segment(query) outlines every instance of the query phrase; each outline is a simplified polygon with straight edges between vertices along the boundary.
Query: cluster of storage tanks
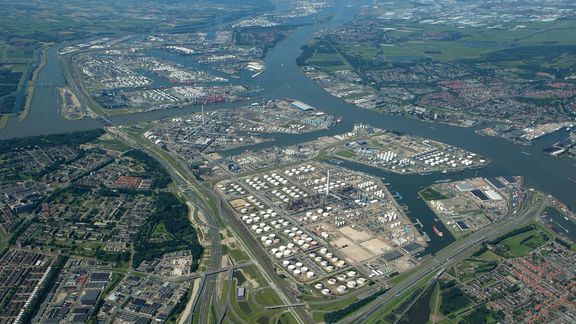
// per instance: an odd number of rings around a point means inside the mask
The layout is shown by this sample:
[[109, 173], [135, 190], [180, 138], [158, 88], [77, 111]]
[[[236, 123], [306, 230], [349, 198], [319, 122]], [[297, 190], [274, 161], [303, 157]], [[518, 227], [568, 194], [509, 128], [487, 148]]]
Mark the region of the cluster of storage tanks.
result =
[[294, 243], [289, 243], [286, 245], [282, 245], [276, 248], [272, 248], [270, 251], [275, 257], [276, 259], [280, 259], [284, 257], [287, 257], [299, 251], [299, 250], [295, 245]]
[[276, 237], [276, 234], [272, 233], [273, 234], [265, 235], [261, 236], [260, 239], [262, 243], [266, 246], [270, 246], [274, 244], [278, 244], [280, 241], [280, 239]]
[[376, 197], [381, 198], [385, 198], [386, 196], [386, 192], [383, 190], [378, 190], [373, 193]]
[[[316, 185], [311, 189], [319, 194], [326, 193], [326, 177], [324, 177], [320, 179], [315, 179], [311, 182]], [[331, 190], [340, 188], [346, 186], [346, 183], [340, 180], [335, 180], [337, 181], [330, 181], [328, 184], [328, 190]]]
[[398, 216], [396, 212], [392, 211], [386, 213], [382, 216], [378, 217], [378, 220], [382, 223], [387, 223], [396, 220]]
[[285, 174], [289, 176], [299, 175], [303, 173], [307, 173], [315, 171], [316, 169], [314, 166], [310, 165], [305, 165], [307, 166], [302, 166], [297, 169], [295, 168], [293, 168], [289, 170], [288, 169], [284, 171]]
[[253, 178], [248, 178], [245, 180], [247, 184], [253, 188], [253, 189], [258, 190], [265, 189], [269, 189], [268, 185], [257, 177]]
[[355, 186], [359, 189], [361, 189], [370, 188], [376, 186], [377, 188], [377, 186], [374, 181], [367, 181], [359, 183]]
[[334, 222], [335, 227], [339, 228], [345, 226], [346, 224], [346, 220], [342, 217], [335, 217]]
[[399, 222], [395, 222], [390, 224], [390, 229], [393, 229], [398, 227], [403, 223]]
[[318, 250], [318, 253], [314, 252], [309, 253], [309, 256], [313, 261], [327, 272], [331, 272], [338, 268], [342, 268], [342, 267], [346, 266], [346, 262], [333, 255], [333, 253], [329, 252], [327, 248], [322, 248]]
[[232, 194], [232, 193], [236, 192], [240, 194], [244, 194], [246, 193], [244, 189], [239, 185], [235, 183], [230, 183], [229, 185], [225, 187], [222, 184], [218, 185], [218, 188], [227, 194]]
[[[245, 198], [249, 201], [244, 204], [243, 208], [239, 211], [243, 214], [247, 213], [250, 209], [256, 208], [261, 209], [265, 208], [265, 205], [256, 198], [254, 196], [250, 195]], [[274, 213], [271, 211], [267, 213]], [[274, 217], [277, 214], [275, 213]], [[263, 215], [266, 214], [265, 212]]]
[[333, 208], [329, 206], [324, 209], [320, 208], [315, 211], [307, 211], [304, 216], [298, 218], [299, 223], [300, 222], [314, 222], [320, 219], [320, 217], [324, 218], [329, 216], [331, 211]]
[[272, 210], [273, 209], [269, 209], [265, 211], [264, 210], [260, 211], [257, 213], [252, 213], [248, 215], [243, 215], [242, 217], [242, 221], [247, 225], [258, 224], [263, 224], [267, 227], [272, 227], [265, 225], [264, 221], [277, 216], [277, 213]]
[[378, 159], [382, 160], [383, 161], [388, 162], [392, 161], [397, 157], [397, 153], [390, 151], [386, 151], [388, 152], [381, 153], [377, 155]]
[[291, 186], [290, 188], [286, 187], [283, 187], [279, 190], [273, 190], [272, 193], [273, 194], [278, 198], [284, 202], [289, 202], [291, 198], [293, 199], [297, 199], [307, 197], [308, 195], [303, 191], [299, 188], [295, 186]]
[[[465, 157], [462, 156], [458, 157], [445, 152], [435, 150], [428, 153], [418, 156], [417, 159], [425, 164], [432, 166], [443, 164], [451, 167], [464, 166], [469, 166], [475, 163], [472, 159], [475, 155], [475, 153], [471, 153]], [[480, 160], [480, 162], [484, 162], [484, 160]]]
[[284, 234], [296, 244], [300, 247], [305, 250], [310, 248], [313, 247], [318, 246], [318, 241], [315, 240], [310, 236], [297, 227], [293, 227], [290, 229], [286, 229], [284, 230]]
[[283, 177], [284, 176], [279, 175], [276, 173], [271, 173], [271, 175], [264, 174], [263, 177], [263, 178], [271, 184], [275, 186], [284, 185], [288, 183], [288, 180]]
[[[357, 277], [357, 272], [351, 270], [346, 273], [341, 273], [335, 277], [331, 277], [327, 279], [325, 284], [321, 283], [316, 283], [314, 286], [315, 289], [320, 290], [323, 295], [327, 296], [333, 294], [331, 293], [343, 294], [347, 293], [348, 289], [352, 289], [356, 288], [361, 287], [367, 284], [367, 279], [363, 277]], [[335, 287], [335, 291], [329, 288], [327, 287]]]
[[315, 273], [302, 263], [302, 262], [294, 260], [285, 260], [281, 263], [285, 269], [299, 280], [302, 281], [310, 280], [315, 277]]

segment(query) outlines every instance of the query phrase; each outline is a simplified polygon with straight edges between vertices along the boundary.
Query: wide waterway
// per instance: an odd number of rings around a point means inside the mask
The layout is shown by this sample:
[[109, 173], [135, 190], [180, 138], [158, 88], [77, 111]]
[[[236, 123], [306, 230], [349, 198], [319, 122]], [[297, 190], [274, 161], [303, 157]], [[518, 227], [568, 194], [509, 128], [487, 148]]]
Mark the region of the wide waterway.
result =
[[[568, 179], [576, 179], [576, 160], [548, 156], [541, 151], [544, 139], [529, 147], [515, 145], [503, 140], [477, 135], [474, 130], [424, 122], [403, 117], [386, 115], [353, 106], [331, 96], [299, 70], [295, 60], [301, 54], [301, 46], [307, 43], [318, 30], [341, 25], [353, 19], [355, 11], [364, 1], [342, 1], [328, 12], [333, 16], [330, 21], [298, 27], [284, 40], [268, 51], [265, 61], [268, 70], [254, 78], [243, 78], [247, 85], [261, 86], [264, 90], [261, 95], [267, 99], [282, 98], [297, 98], [325, 112], [345, 118], [342, 125], [328, 131], [299, 135], [277, 135], [275, 143], [265, 143], [252, 148], [276, 145], [289, 145], [350, 130], [353, 124], [360, 122], [389, 130], [395, 130], [444, 142], [483, 155], [493, 161], [488, 167], [478, 171], [470, 171], [454, 174], [423, 176], [405, 176], [389, 174], [372, 168], [357, 165], [353, 168], [386, 178], [393, 192], [399, 192], [404, 198], [401, 203], [409, 206], [411, 217], [419, 219], [424, 225], [424, 229], [433, 240], [428, 251], [433, 253], [453, 240], [446, 230], [444, 239], [435, 238], [430, 227], [435, 224], [433, 215], [423, 202], [415, 197], [421, 187], [432, 184], [435, 180], [449, 178], [454, 180], [472, 176], [523, 175], [528, 186], [551, 193], [572, 208], [576, 210], [576, 184]], [[101, 127], [103, 123], [93, 120], [67, 121], [60, 116], [57, 87], [65, 84], [57, 54], [59, 45], [47, 50], [47, 64], [39, 76], [30, 114], [25, 121], [19, 122], [12, 118], [5, 129], [0, 131], [0, 138], [8, 138], [82, 130]], [[168, 116], [175, 116], [197, 111], [199, 106], [135, 114], [110, 118], [116, 124], [130, 124], [138, 121], [153, 120]], [[234, 107], [240, 104], [209, 105], [209, 109]]]

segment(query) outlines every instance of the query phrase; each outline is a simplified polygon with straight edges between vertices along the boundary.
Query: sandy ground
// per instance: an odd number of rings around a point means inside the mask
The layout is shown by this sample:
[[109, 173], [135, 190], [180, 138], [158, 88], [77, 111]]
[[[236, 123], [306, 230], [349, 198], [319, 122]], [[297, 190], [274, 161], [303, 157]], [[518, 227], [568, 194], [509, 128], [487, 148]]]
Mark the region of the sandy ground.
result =
[[90, 116], [90, 113], [88, 109], [83, 107], [82, 106], [76, 96], [66, 87], [63, 87], [58, 89], [59, 94], [61, 99], [61, 114], [67, 119], [73, 120], [85, 118]]
[[360, 242], [368, 240], [374, 237], [369, 233], [365, 231], [356, 230], [349, 226], [348, 226], [343, 227], [338, 229], [340, 232], [356, 242]]
[[344, 254], [347, 261], [351, 263], [363, 261], [374, 257], [374, 255], [351, 240], [343, 237], [337, 239], [332, 241], [331, 244], [340, 250]]
[[195, 297], [198, 292], [200, 284], [200, 280], [199, 279], [195, 279], [193, 284], [192, 293], [190, 298], [186, 306], [186, 307], [180, 316], [178, 320], [178, 324], [185, 324], [185, 320], [189, 317], [190, 312], [192, 311], [192, 305]]
[[391, 250], [391, 247], [385, 242], [377, 238], [375, 238], [368, 241], [361, 243], [362, 246], [367, 249], [371, 252], [375, 254], [381, 254], [389, 250]]

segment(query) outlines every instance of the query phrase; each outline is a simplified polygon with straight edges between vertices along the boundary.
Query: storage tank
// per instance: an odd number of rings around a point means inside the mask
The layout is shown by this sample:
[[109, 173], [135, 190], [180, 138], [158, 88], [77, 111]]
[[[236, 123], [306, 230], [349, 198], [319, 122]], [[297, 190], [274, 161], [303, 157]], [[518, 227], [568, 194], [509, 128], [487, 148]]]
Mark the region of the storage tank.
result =
[[337, 280], [336, 282], [336, 279], [332, 278], [329, 278], [327, 281], [328, 284], [332, 285], [336, 284]]
[[319, 290], [323, 288], [323, 284], [321, 283], [316, 283], [314, 287]]
[[339, 285], [336, 290], [337, 290], [338, 293], [345, 293], [347, 289], [346, 286], [342, 285]]
[[357, 284], [356, 281], [348, 281], [347, 283], [347, 287], [350, 288], [355, 288]]

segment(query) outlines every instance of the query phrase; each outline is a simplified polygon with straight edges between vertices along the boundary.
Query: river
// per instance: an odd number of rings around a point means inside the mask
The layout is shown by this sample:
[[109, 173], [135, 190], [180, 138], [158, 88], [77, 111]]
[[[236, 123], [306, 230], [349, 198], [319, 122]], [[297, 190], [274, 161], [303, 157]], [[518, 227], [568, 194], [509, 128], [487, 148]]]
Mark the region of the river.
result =
[[[301, 54], [301, 46], [307, 43], [315, 33], [323, 29], [341, 25], [352, 20], [357, 9], [368, 0], [351, 1], [341, 1], [328, 11], [333, 19], [320, 23], [304, 25], [296, 29], [267, 53], [265, 60], [267, 70], [255, 78], [243, 77], [246, 85], [263, 87], [262, 96], [267, 99], [282, 98], [297, 98], [327, 113], [345, 117], [342, 125], [327, 131], [301, 135], [277, 135], [275, 143], [264, 143], [253, 148], [275, 145], [289, 145], [327, 135], [332, 135], [350, 130], [354, 123], [361, 122], [389, 130], [395, 130], [444, 142], [483, 155], [493, 161], [488, 167], [477, 171], [468, 171], [455, 174], [422, 176], [408, 176], [391, 174], [372, 168], [356, 165], [353, 168], [386, 178], [393, 192], [399, 192], [404, 198], [400, 203], [409, 205], [411, 217], [419, 218], [424, 225], [424, 229], [433, 240], [427, 252], [434, 252], [454, 240], [445, 229], [444, 239], [435, 238], [430, 229], [434, 221], [432, 213], [421, 200], [416, 198], [416, 193], [421, 187], [430, 185], [437, 179], [450, 178], [454, 180], [472, 176], [524, 175], [527, 186], [552, 194], [576, 211], [576, 185], [567, 178], [576, 178], [576, 161], [566, 158], [553, 157], [542, 153], [542, 147], [552, 140], [545, 137], [532, 146], [519, 146], [503, 140], [479, 135], [472, 129], [425, 122], [413, 119], [382, 114], [350, 105], [330, 95], [300, 71], [294, 60]], [[12, 117], [5, 129], [0, 131], [0, 139], [91, 129], [103, 126], [101, 122], [93, 120], [67, 121], [59, 115], [59, 97], [56, 88], [65, 83], [57, 55], [59, 45], [47, 50], [47, 64], [40, 73], [30, 113], [27, 119], [21, 122]], [[152, 120], [199, 111], [199, 107], [182, 108], [141, 113], [110, 118], [116, 124], [128, 124], [139, 121]], [[209, 110], [240, 106], [236, 103], [207, 106]]]

